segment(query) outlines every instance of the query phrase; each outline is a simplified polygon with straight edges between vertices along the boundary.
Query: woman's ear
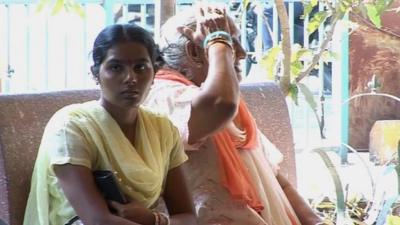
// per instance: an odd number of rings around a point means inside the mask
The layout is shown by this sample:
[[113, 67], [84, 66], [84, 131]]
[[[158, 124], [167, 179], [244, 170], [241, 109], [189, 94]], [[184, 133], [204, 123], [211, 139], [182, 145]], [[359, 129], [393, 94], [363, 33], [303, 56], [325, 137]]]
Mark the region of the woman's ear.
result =
[[99, 79], [99, 72], [97, 67], [93, 66], [90, 67], [90, 68], [93, 78], [93, 79], [96, 83], [97, 86], [100, 82]]
[[203, 66], [204, 58], [204, 52], [202, 48], [198, 46], [193, 42], [192, 41], [188, 41], [185, 46], [185, 50], [187, 54], [189, 62], [193, 63], [194, 65], [199, 67]]
[[91, 72], [94, 77], [97, 77], [98, 76], [98, 72], [99, 72], [96, 66], [95, 67], [94, 65], [90, 67]]

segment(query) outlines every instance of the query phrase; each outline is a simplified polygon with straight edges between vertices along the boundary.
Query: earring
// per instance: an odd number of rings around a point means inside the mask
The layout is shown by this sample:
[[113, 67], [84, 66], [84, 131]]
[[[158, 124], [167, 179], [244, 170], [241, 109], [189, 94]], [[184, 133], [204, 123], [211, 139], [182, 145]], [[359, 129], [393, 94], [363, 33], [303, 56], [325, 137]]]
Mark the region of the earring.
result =
[[99, 79], [98, 75], [94, 75], [93, 77], [93, 81], [94, 80], [96, 85], [99, 85], [100, 81], [99, 83]]

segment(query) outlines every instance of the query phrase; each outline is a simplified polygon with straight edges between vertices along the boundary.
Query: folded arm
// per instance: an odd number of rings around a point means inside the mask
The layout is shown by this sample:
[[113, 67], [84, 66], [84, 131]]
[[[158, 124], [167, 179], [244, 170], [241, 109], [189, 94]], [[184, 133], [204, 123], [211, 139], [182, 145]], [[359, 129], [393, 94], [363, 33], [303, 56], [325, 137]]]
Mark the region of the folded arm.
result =
[[106, 202], [97, 188], [91, 170], [87, 167], [68, 164], [54, 166], [54, 171], [58, 179], [60, 185], [68, 200], [77, 214], [85, 225], [107, 225], [111, 224], [116, 225], [138, 225], [138, 223], [133, 222], [118, 216], [112, 214], [109, 209]]

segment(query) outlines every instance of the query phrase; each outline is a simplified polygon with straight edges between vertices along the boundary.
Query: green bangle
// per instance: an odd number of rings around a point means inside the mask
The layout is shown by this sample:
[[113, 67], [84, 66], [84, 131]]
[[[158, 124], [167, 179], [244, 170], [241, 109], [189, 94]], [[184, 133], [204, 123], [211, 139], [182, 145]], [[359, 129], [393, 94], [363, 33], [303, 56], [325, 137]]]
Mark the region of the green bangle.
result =
[[216, 31], [207, 35], [203, 42], [203, 48], [205, 49], [207, 47], [208, 43], [209, 42], [215, 39], [224, 39], [229, 42], [232, 46], [233, 42], [232, 38], [230, 34], [224, 31]]

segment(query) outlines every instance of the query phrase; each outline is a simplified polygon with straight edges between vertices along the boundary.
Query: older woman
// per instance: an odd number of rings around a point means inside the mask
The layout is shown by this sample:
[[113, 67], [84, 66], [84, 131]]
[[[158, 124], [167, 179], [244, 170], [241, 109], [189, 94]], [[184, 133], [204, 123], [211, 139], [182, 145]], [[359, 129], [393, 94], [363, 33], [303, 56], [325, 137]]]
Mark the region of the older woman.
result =
[[289, 225], [310, 224], [314, 225], [320, 221], [285, 178], [278, 173], [277, 166], [270, 159], [270, 153], [274, 147], [258, 129], [244, 102], [240, 97], [239, 86], [241, 75], [239, 63], [247, 55], [239, 43], [239, 31], [223, 8], [211, 6], [200, 6], [180, 13], [167, 21], [162, 28], [162, 36], [159, 44], [165, 63], [164, 68], [158, 71], [153, 86], [144, 104], [166, 113], [178, 129], [187, 150], [196, 150], [191, 152], [188, 168], [188, 183], [192, 192], [200, 224], [213, 224], [256, 225], [262, 224], [277, 225]]

